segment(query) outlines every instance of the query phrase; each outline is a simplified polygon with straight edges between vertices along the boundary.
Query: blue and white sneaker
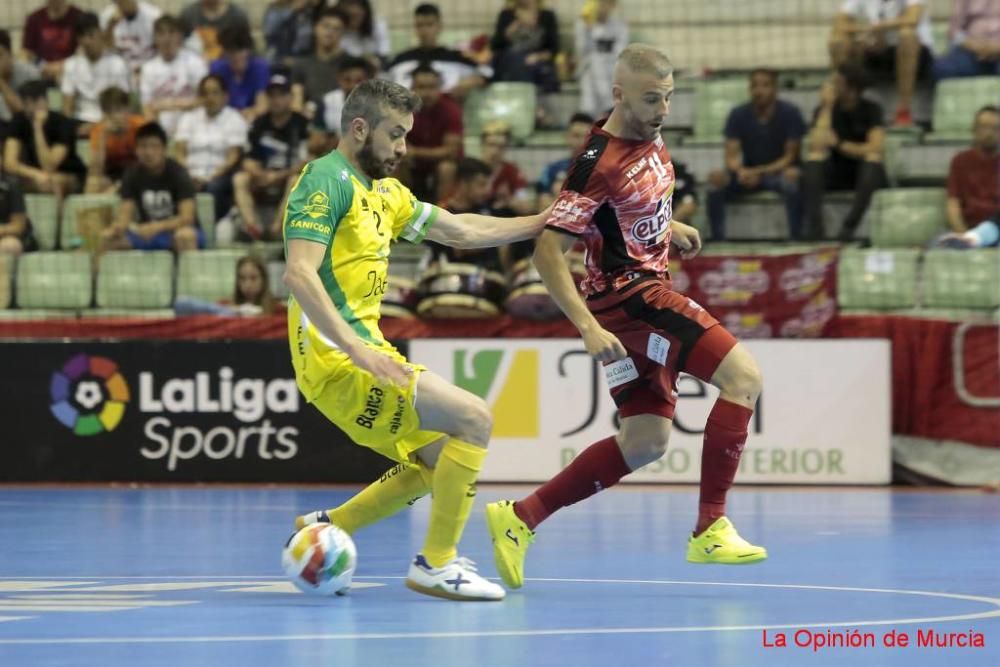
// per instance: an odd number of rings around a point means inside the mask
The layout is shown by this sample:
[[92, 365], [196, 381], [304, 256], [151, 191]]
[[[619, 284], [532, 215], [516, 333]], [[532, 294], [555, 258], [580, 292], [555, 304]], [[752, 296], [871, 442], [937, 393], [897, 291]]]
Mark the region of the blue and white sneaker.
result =
[[332, 523], [326, 511], [324, 510], [318, 510], [296, 517], [295, 522], [295, 529], [296, 531], [300, 530], [306, 526], [317, 523]]
[[405, 583], [408, 588], [422, 594], [459, 601], [499, 601], [505, 598], [506, 592], [502, 587], [485, 579], [476, 572], [475, 562], [463, 557], [458, 557], [438, 569], [431, 567], [422, 554], [418, 554], [410, 566]]

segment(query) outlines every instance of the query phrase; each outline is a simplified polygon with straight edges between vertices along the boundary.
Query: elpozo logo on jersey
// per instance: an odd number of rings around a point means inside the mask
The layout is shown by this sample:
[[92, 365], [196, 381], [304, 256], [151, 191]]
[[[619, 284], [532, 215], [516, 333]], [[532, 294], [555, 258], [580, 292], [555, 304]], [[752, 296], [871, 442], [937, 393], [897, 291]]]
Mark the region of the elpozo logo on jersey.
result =
[[[240, 459], [255, 456], [262, 460], [286, 460], [297, 456], [299, 431], [295, 426], [276, 423], [284, 414], [293, 415], [299, 412], [299, 394], [294, 379], [238, 377], [232, 368], [224, 365], [213, 372], [198, 371], [191, 377], [162, 377], [151, 371], [141, 371], [130, 384], [125, 378], [125, 374], [113, 360], [84, 353], [72, 357], [50, 380], [51, 412], [59, 422], [79, 436], [98, 436], [115, 430], [122, 422], [128, 406], [145, 420], [141, 430], [145, 438], [139, 451], [145, 459], [166, 461], [167, 470], [174, 471], [186, 461], [203, 456], [211, 460]], [[203, 426], [206, 418], [211, 420], [211, 426]], [[136, 386], [138, 390], [137, 398], [131, 392]]]

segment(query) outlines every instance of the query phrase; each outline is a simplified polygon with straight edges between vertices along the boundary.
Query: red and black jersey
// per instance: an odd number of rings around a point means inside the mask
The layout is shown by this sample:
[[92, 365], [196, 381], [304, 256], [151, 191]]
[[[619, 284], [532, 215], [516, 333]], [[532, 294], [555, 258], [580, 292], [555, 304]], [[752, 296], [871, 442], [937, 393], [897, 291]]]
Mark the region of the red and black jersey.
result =
[[604, 132], [602, 120], [592, 128], [585, 148], [575, 159], [547, 223], [548, 227], [580, 237], [585, 244], [587, 276], [580, 287], [588, 295], [606, 291], [619, 274], [636, 271], [667, 275], [668, 253], [671, 236], [672, 200], [675, 184], [675, 173], [669, 154], [660, 136], [653, 141], [622, 139]]

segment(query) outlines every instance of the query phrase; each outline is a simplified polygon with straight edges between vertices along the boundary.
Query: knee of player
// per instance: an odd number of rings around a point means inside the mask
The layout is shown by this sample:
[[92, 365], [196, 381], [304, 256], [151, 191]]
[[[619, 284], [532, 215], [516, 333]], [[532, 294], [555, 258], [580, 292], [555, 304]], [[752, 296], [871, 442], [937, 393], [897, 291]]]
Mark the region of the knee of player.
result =
[[621, 443], [624, 458], [630, 469], [635, 470], [659, 459], [666, 453], [668, 441], [665, 437], [652, 436], [630, 438]]
[[725, 388], [730, 393], [748, 397], [755, 401], [762, 389], [763, 383], [763, 377], [758, 365], [752, 358], [747, 358], [740, 366], [738, 370], [733, 376], [730, 382], [730, 386]]
[[478, 397], [472, 397], [462, 408], [462, 413], [459, 418], [458, 431], [455, 435], [471, 441], [485, 447], [488, 443], [493, 426], [493, 417], [489, 408], [485, 401]]

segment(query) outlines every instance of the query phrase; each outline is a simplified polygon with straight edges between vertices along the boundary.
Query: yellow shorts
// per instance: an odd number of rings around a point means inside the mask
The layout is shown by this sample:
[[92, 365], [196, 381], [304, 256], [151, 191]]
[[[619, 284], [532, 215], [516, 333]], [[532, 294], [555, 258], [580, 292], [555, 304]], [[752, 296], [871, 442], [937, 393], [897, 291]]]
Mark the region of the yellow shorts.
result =
[[414, 369], [409, 386], [405, 388], [377, 381], [370, 373], [355, 366], [349, 357], [340, 350], [322, 345], [311, 345], [304, 350], [293, 344], [292, 348], [298, 386], [307, 400], [355, 442], [398, 462], [414, 462], [417, 450], [441, 438], [445, 434], [420, 430], [420, 421], [415, 405], [416, 386], [419, 375], [426, 367], [410, 363], [394, 348], [387, 346], [377, 349]]

